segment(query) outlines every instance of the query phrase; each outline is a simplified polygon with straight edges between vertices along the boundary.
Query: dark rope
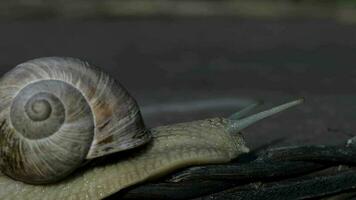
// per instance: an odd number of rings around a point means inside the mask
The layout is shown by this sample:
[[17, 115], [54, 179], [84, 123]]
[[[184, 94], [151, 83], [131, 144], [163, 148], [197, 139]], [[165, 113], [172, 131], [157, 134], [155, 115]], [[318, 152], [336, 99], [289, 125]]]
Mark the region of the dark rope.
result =
[[[339, 195], [345, 199], [350, 198], [356, 192], [356, 173], [353, 167], [356, 169], [356, 148], [353, 142], [346, 146], [297, 146], [269, 149], [260, 152], [247, 154], [228, 164], [199, 166], [187, 168], [155, 182], [147, 183], [124, 190], [108, 198], [109, 199], [193, 199], [304, 199], [318, 199], [322, 197]], [[352, 195], [343, 195], [343, 193]]]

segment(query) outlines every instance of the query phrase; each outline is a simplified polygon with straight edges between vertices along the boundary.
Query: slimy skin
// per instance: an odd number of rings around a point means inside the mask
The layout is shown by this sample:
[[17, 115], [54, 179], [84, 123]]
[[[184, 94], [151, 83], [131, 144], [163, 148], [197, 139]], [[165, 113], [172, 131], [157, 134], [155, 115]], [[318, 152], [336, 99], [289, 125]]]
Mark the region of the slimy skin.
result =
[[32, 185], [16, 181], [4, 175], [0, 175], [0, 199], [47, 200], [55, 200], [59, 199], [68, 200], [81, 200], [79, 199], [92, 200], [101, 199], [109, 196], [129, 186], [148, 180], [157, 178], [172, 172], [180, 168], [196, 165], [206, 164], [225, 163], [248, 151], [241, 134], [230, 131], [230, 120], [222, 118], [215, 118], [210, 119], [158, 127], [151, 130], [153, 138], [151, 142], [138, 151], [133, 153], [129, 156], [112, 163], [81, 168], [76, 173], [57, 183], [46, 185]]

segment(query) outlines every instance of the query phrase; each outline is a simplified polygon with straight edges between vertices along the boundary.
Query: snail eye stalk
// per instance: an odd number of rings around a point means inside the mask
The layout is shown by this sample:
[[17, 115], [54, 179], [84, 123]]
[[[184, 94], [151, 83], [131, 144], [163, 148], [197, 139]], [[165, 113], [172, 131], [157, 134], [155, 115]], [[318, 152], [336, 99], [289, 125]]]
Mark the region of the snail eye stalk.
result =
[[254, 108], [260, 104], [254, 104], [230, 116], [229, 121], [230, 119], [230, 123], [228, 127], [230, 132], [233, 133], [237, 133], [255, 123], [261, 120], [276, 114], [283, 111], [300, 104], [304, 102], [303, 98], [293, 101], [277, 106], [265, 111], [240, 119], [241, 117]]
[[244, 117], [253, 110], [259, 106], [263, 105], [264, 102], [263, 101], [259, 101], [257, 102], [252, 104], [235, 113], [231, 115], [228, 119], [233, 120], [237, 120], [242, 118], [243, 117]]

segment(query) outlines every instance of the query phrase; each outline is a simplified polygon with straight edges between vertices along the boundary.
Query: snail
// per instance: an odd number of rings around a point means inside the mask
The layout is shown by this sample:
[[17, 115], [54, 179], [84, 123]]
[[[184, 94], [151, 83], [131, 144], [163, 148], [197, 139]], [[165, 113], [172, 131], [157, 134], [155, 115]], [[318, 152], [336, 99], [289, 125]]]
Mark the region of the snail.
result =
[[[149, 129], [145, 127], [138, 105], [135, 100], [122, 85], [100, 69], [84, 61], [75, 58], [48, 57], [30, 60], [17, 66], [3, 76], [0, 80], [0, 162], [0, 199], [101, 199], [132, 185], [163, 176], [180, 168], [195, 165], [221, 163], [227, 162], [248, 151], [241, 130], [262, 119], [299, 104], [304, 100], [299, 99], [247, 117], [246, 115], [255, 105], [246, 108], [228, 118], [219, 117], [158, 127]], [[115, 155], [115, 161], [102, 164], [94, 164], [101, 159], [109, 158]]]

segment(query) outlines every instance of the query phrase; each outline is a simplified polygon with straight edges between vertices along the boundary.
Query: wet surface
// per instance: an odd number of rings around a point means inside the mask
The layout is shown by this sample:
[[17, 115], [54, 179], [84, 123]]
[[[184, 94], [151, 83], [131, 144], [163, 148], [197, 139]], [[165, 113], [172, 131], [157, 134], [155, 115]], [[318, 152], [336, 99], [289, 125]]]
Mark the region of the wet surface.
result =
[[305, 104], [266, 120], [246, 130], [245, 135], [250, 146], [254, 148], [279, 139], [278, 145], [307, 144], [340, 144], [352, 135], [356, 135], [356, 95], [355, 91], [356, 81], [356, 26], [341, 24], [332, 21], [302, 20], [275, 21], [219, 18], [221, 19], [169, 20], [133, 20], [106, 22], [0, 22], [0, 73], [3, 74], [17, 64], [32, 58], [47, 56], [67, 56], [83, 58], [99, 66], [116, 78], [134, 95], [141, 107], [147, 125], [151, 127], [159, 125], [218, 116], [228, 116], [237, 110], [257, 100], [265, 100], [264, 109], [302, 96], [306, 98]]

